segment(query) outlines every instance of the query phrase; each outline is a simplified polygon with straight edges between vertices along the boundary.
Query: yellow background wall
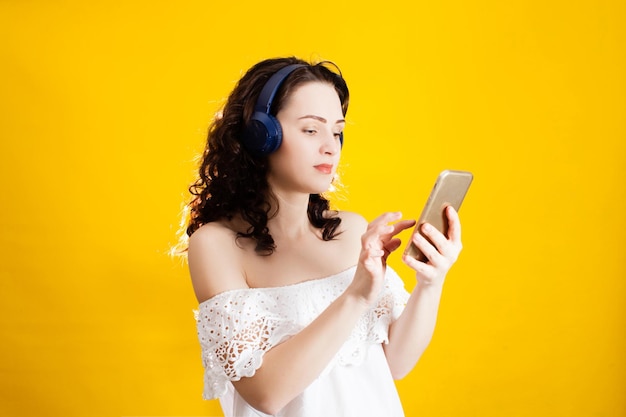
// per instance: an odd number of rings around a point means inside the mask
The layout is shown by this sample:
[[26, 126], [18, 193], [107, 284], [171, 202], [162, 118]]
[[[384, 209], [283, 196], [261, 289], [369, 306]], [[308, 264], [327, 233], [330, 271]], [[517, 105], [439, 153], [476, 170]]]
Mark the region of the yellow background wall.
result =
[[[624, 256], [626, 196], [626, 10], [623, 1], [464, 1], [384, 3], [322, 1], [310, 2], [206, 1], [160, 2], [0, 1], [0, 416], [178, 416], [221, 415], [217, 403], [200, 400], [202, 372], [192, 313], [195, 303], [185, 265], [166, 256], [175, 240], [180, 211], [210, 119], [241, 73], [258, 60], [283, 54], [338, 62], [353, 91], [343, 159], [343, 188], [334, 201], [339, 208], [358, 211], [370, 219], [383, 211], [402, 209], [407, 217], [417, 217], [438, 172], [446, 168], [473, 170], [476, 179], [462, 210], [465, 250], [448, 279], [434, 341], [413, 373], [398, 384], [408, 416], [626, 416], [626, 263]], [[414, 279], [397, 254], [391, 261], [411, 289]]]

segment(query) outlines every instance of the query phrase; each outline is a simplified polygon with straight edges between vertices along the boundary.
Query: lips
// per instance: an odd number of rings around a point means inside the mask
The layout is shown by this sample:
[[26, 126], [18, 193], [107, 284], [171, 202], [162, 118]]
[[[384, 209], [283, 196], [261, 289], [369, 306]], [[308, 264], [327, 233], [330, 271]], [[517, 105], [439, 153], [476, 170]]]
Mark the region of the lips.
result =
[[313, 167], [324, 174], [329, 174], [332, 172], [333, 166], [332, 164], [320, 164]]

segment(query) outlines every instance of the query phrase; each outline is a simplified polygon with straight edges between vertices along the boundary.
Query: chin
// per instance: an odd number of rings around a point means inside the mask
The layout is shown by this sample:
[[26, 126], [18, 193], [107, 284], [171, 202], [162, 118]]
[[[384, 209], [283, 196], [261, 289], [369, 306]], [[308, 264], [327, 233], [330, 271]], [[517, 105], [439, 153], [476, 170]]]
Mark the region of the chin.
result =
[[333, 184], [332, 183], [328, 183], [324, 188], [320, 188], [315, 192], [313, 193], [317, 194], [321, 194], [329, 192], [335, 191], [335, 188]]
[[305, 191], [309, 194], [322, 194], [334, 190], [334, 186], [330, 183], [325, 183], [327, 184], [308, 187], [306, 187], [307, 191]]

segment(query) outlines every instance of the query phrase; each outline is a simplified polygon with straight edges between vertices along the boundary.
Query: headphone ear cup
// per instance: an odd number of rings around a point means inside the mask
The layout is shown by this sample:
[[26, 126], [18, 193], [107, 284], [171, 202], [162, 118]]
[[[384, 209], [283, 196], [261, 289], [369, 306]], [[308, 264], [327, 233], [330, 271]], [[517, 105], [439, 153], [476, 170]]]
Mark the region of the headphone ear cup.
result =
[[282, 130], [280, 124], [276, 118], [266, 113], [257, 111], [253, 115], [245, 130], [242, 141], [246, 149], [251, 153], [257, 156], [267, 155], [274, 152], [279, 148], [282, 141]]

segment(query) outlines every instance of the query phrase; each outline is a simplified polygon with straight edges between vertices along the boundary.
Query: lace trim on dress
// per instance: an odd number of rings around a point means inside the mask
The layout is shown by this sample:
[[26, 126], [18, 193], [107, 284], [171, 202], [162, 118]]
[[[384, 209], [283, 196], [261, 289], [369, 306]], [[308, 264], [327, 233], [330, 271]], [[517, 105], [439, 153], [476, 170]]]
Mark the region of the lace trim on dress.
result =
[[223, 295], [219, 295], [201, 304], [196, 316], [199, 337], [202, 350], [202, 358], [205, 371], [205, 398], [211, 399], [225, 394], [228, 381], [237, 381], [243, 377], [253, 376], [257, 369], [261, 366], [264, 353], [290, 336], [298, 332], [301, 328], [295, 324], [277, 315], [275, 302], [262, 292], [232, 291]]
[[[195, 314], [199, 340], [201, 345], [203, 365], [205, 369], [203, 398], [208, 399], [220, 397], [226, 393], [228, 381], [237, 381], [244, 377], [251, 377], [261, 365], [265, 353], [308, 325], [345, 290], [353, 278], [355, 266], [338, 274], [285, 287], [255, 288], [229, 291], [219, 294], [200, 304]], [[399, 316], [408, 298], [403, 283], [396, 273], [388, 267], [384, 287], [376, 304], [360, 318], [351, 335], [327, 368], [331, 369], [335, 364], [346, 365], [357, 365], [363, 362], [368, 348], [371, 344], [388, 342], [388, 325]]]

